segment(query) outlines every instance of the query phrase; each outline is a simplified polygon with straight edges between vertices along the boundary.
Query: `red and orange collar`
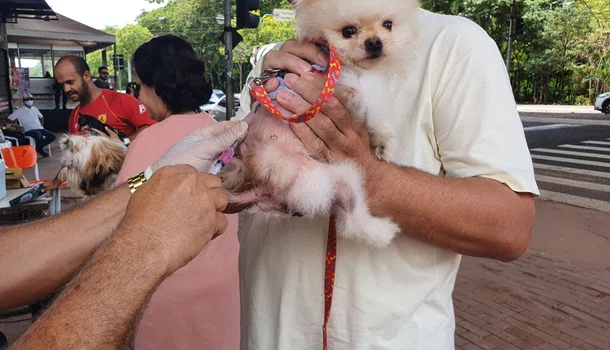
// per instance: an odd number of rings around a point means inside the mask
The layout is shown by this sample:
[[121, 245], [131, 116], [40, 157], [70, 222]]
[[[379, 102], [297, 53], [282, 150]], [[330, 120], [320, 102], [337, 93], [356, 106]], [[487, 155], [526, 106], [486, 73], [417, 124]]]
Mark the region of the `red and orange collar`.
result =
[[328, 102], [333, 95], [340, 76], [342, 63], [334, 49], [329, 46], [329, 64], [325, 74], [319, 72], [314, 69], [312, 72], [320, 76], [326, 75], [326, 81], [321, 93], [316, 101], [304, 114], [300, 115], [284, 116], [278, 109], [275, 102], [268, 95], [263, 86], [265, 81], [278, 76], [281, 71], [273, 69], [265, 70], [261, 76], [250, 80], [247, 84], [259, 103], [271, 113], [279, 118], [290, 122], [299, 123], [307, 122], [316, 116]]

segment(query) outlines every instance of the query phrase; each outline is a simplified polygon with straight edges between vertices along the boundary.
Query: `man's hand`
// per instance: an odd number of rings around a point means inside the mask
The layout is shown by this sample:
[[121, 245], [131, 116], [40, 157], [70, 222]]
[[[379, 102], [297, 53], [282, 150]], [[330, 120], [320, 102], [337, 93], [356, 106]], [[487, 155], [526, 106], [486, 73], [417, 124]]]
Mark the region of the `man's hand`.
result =
[[[301, 140], [311, 153], [319, 157], [332, 160], [353, 159], [366, 169], [375, 162], [376, 158], [371, 150], [370, 138], [364, 126], [355, 123], [343, 105], [342, 101], [347, 101], [349, 96], [336, 94], [328, 102], [323, 111], [305, 124], [290, 123], [292, 130]], [[296, 74], [287, 74], [284, 80], [287, 87], [299, 94], [302, 98], [287, 91], [279, 91], [277, 99], [279, 104], [288, 111], [300, 115], [307, 111], [318, 98], [325, 83], [325, 77], [321, 77], [311, 72], [311, 66], [300, 57], [325, 66], [328, 62], [326, 54], [313, 44], [307, 43], [300, 44], [295, 41], [286, 41], [279, 51], [271, 51], [264, 56], [263, 69], [279, 68], [288, 70]], [[271, 91], [277, 88], [277, 79], [270, 79], [265, 86], [266, 91]]]
[[[142, 309], [160, 283], [172, 273], [193, 259], [214, 235], [223, 232], [227, 225], [227, 219], [219, 212], [225, 208], [228, 199], [221, 189], [219, 178], [208, 174], [200, 174], [192, 167], [183, 165], [162, 168], [132, 196], [122, 221], [115, 232], [93, 255], [78, 274], [50, 307], [14, 345], [12, 349], [114, 349], [125, 348]], [[57, 333], [57, 329], [70, 330]]]
[[156, 163], [151, 166], [153, 172], [166, 165], [183, 164], [191, 165], [201, 172], [207, 172], [212, 164], [220, 154], [232, 145], [236, 140], [244, 138], [248, 128], [248, 124], [244, 122], [227, 121], [212, 124], [208, 126], [194, 131], [171, 147]]
[[113, 140], [118, 141], [122, 143], [123, 143], [123, 140], [121, 140], [118, 134], [119, 133], [114, 132], [113, 130], [106, 126], [105, 129], [109, 136], [108, 137]]
[[163, 258], [167, 276], [192, 260], [214, 236], [223, 233], [227, 226], [227, 218], [221, 213], [227, 206], [228, 196], [223, 192], [220, 179], [212, 175], [199, 173], [191, 166], [181, 165], [161, 168], [134, 194], [129, 203], [123, 220], [117, 231], [118, 237], [113, 238], [131, 242], [135, 246], [140, 246], [142, 254], [152, 253]]

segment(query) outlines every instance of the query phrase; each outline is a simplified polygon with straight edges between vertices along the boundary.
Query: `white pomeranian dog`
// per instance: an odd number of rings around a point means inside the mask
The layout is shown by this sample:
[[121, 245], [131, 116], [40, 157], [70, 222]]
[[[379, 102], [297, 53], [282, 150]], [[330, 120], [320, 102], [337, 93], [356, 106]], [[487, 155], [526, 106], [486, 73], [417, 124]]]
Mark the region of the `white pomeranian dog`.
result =
[[[369, 210], [362, 171], [354, 162], [327, 163], [314, 159], [289, 127], [289, 122], [279, 119], [262, 107], [254, 106], [253, 110], [244, 120], [249, 123], [248, 134], [239, 149], [238, 155], [222, 175], [225, 187], [230, 193], [232, 203], [244, 205], [255, 204], [258, 209], [266, 212], [275, 211], [307, 217], [335, 214], [337, 235], [354, 239], [378, 247], [386, 247], [401, 229], [391, 219], [372, 216]], [[336, 92], [348, 88], [351, 100], [344, 104], [356, 121], [365, 124], [371, 136], [372, 147], [379, 158], [383, 158], [384, 147], [395, 134], [391, 116], [401, 112], [392, 110], [392, 101], [387, 101], [390, 89], [404, 79], [413, 54], [417, 36], [416, 13], [419, 3], [415, 0], [295, 0], [297, 40], [326, 43], [334, 48], [343, 64]]]

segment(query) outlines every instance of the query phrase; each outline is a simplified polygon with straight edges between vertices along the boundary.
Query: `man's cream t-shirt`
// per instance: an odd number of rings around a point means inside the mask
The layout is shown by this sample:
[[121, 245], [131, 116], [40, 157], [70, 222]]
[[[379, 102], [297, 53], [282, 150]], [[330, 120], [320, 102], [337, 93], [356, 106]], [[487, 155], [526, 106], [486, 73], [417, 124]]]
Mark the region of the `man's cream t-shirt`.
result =
[[[383, 106], [394, 120], [398, 135], [386, 149], [388, 160], [436, 175], [458, 178], [478, 176], [494, 179], [517, 191], [538, 194], [530, 156], [504, 64], [496, 44], [480, 27], [465, 18], [440, 15], [419, 9], [420, 34], [413, 66], [406, 79], [382, 92], [391, 96], [390, 106]], [[328, 332], [330, 349], [413, 349], [430, 350], [454, 348], [454, 314], [451, 295], [461, 258], [459, 254], [418, 241], [403, 233], [388, 247], [379, 251], [339, 237], [334, 294]], [[321, 349], [324, 302], [323, 290], [325, 253], [328, 218], [267, 218], [262, 215], [241, 213], [239, 224], [240, 254], [240, 285], [242, 316], [242, 349]], [[248, 112], [251, 100], [246, 87], [241, 96], [242, 109], [235, 118], [243, 118]], [[260, 63], [249, 76], [260, 75]], [[403, 198], [408, 202], [417, 198]]]

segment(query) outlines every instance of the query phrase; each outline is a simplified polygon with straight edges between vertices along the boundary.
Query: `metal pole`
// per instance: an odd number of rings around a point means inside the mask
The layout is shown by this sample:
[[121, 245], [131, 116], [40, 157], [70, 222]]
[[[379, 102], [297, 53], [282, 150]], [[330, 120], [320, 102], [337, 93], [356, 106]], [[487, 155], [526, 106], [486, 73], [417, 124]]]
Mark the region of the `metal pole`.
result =
[[510, 76], [511, 62], [512, 45], [513, 41], [513, 34], [515, 27], [515, 20], [516, 0], [513, 0], [511, 6], [511, 13], [509, 29], [508, 47], [507, 54], [507, 59], [506, 61], [507, 71]]
[[115, 91], [119, 90], [118, 87], [118, 74], [116, 54], [116, 44], [113, 45], [114, 49], [113, 61], [114, 73], [114, 89]]
[[128, 60], [128, 82], [132, 82], [132, 71], [131, 60]]
[[232, 44], [231, 7], [232, 3], [231, 0], [224, 0], [224, 25], [225, 47], [225, 60], [226, 66], [225, 70], [226, 78], [226, 85], [225, 89], [226, 101], [226, 120], [230, 120], [234, 114], [234, 98], [232, 90], [233, 67]]

